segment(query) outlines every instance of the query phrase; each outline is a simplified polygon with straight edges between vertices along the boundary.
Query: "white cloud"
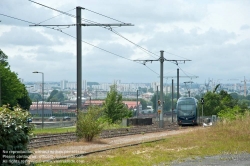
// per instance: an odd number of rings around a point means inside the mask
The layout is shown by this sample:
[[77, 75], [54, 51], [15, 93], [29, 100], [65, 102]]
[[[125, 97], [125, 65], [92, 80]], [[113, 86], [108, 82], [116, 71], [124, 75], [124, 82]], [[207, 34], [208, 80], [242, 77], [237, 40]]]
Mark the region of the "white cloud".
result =
[[[178, 0], [174, 1], [166, 0], [151, 1], [145, 0], [123, 1], [102, 1], [92, 0], [76, 1], [36, 0], [40, 3], [64, 11], [69, 11], [77, 6], [81, 6], [94, 11], [111, 17], [126, 23], [131, 23], [135, 26], [113, 28], [127, 39], [160, 56], [160, 50], [164, 50], [165, 59], [188, 59], [193, 60], [184, 64], [179, 64], [181, 75], [196, 75], [200, 78], [192, 80], [201, 83], [210, 78], [227, 80], [233, 78], [244, 77], [248, 78], [250, 69], [249, 64], [250, 19], [248, 19], [250, 2], [246, 0], [240, 1], [230, 1], [226, 0], [218, 1], [205, 0], [201, 1], [190, 1]], [[29, 27], [30, 23], [25, 23], [21, 21], [0, 15], [0, 42], [1, 48], [9, 57], [9, 61], [12, 70], [16, 72], [26, 81], [40, 80], [39, 76], [32, 74], [35, 70], [44, 72], [46, 81], [58, 81], [65, 79], [72, 81], [76, 80], [76, 27], [53, 27], [56, 29], [60, 28], [63, 32], [43, 27]], [[130, 60], [139, 59], [158, 59], [156, 55], [151, 56], [126, 40], [101, 27], [82, 27], [82, 40], [92, 44], [109, 52], [106, 52], [82, 42], [83, 79], [102, 82], [111, 82], [115, 79], [119, 79], [123, 82], [148, 82], [159, 81], [158, 75], [160, 68], [158, 61], [143, 65]], [[0, 13], [36, 23], [58, 16], [43, 23], [44, 24], [74, 24], [76, 19], [35, 4], [29, 1], [0, 0], [1, 9]], [[86, 10], [82, 10], [82, 18], [101, 23], [118, 23], [114, 21]], [[167, 60], [164, 64], [164, 75], [176, 75], [177, 66]], [[76, 15], [75, 10], [71, 10], [69, 14]]]
[[32, 29], [28, 28], [12, 27], [10, 30], [10, 31], [3, 33], [0, 37], [0, 43], [1, 45], [22, 46], [29, 46], [44, 45], [61, 44], [56, 38], [49, 38], [42, 34]]

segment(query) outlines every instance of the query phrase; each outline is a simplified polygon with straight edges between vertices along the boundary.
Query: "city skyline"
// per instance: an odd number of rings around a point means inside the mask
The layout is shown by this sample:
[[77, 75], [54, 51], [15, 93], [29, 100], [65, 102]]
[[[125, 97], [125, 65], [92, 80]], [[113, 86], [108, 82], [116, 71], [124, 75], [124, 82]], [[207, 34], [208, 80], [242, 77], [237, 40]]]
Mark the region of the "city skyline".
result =
[[[73, 1], [37, 0], [38, 3], [66, 12], [70, 15], [76, 15], [75, 7], [80, 6], [86, 8], [82, 13], [82, 18], [101, 23], [117, 23], [117, 20], [135, 25], [127, 27], [122, 27], [109, 29], [100, 27], [82, 27], [82, 79], [94, 82], [112, 82], [116, 79], [126, 82], [142, 83], [159, 82], [160, 66], [160, 61], [146, 62], [133, 60], [157, 60], [162, 49], [166, 60], [192, 60], [177, 64], [173, 61], [164, 61], [164, 76], [176, 76], [176, 69], [180, 68], [180, 76], [198, 76], [198, 78], [181, 78], [180, 83], [187, 81], [203, 84], [212, 80], [219, 83], [224, 83], [228, 82], [239, 83], [245, 80], [250, 80], [250, 62], [249, 58], [250, 48], [250, 20], [248, 19], [250, 2], [246, 0], [240, 1], [207, 1], [162, 1], [154, 2], [141, 0], [121, 2], [105, 1]], [[8, 61], [12, 71], [16, 72], [23, 81], [41, 81], [41, 75], [31, 73], [37, 71], [44, 73], [44, 82], [67, 80], [71, 82], [76, 81], [76, 26], [54, 27], [54, 30], [44, 27], [31, 27], [32, 23], [52, 25], [74, 25], [76, 19], [28, 1], [2, 0], [0, 3], [1, 7], [0, 16], [0, 49], [9, 57]], [[117, 19], [113, 20], [96, 14], [91, 11]], [[163, 81], [170, 83], [172, 78]]]
[[[157, 90], [157, 85], [159, 87], [159, 83], [155, 82], [151, 83], [140, 84], [134, 83], [123, 83], [122, 84], [120, 80], [118, 85], [117, 83], [117, 91], [121, 93], [124, 98], [136, 98], [137, 90], [142, 89], [139, 94], [139, 96], [143, 96], [143, 94], [151, 94], [151, 97]], [[200, 95], [209, 91], [213, 91], [217, 84], [198, 84], [190, 85], [182, 83], [184, 84], [180, 84], [179, 92], [181, 96], [186, 96], [190, 95], [193, 97], [197, 95]], [[86, 97], [87, 96], [91, 96], [92, 99], [105, 99], [107, 96], [107, 92], [110, 91], [110, 87], [112, 83], [99, 83], [99, 85], [86, 86], [88, 87], [84, 88], [84, 83], [83, 85], [83, 92], [82, 96]], [[49, 97], [51, 92], [56, 89], [62, 91], [67, 91], [71, 93], [67, 95], [69, 100], [76, 101], [76, 86], [72, 87], [74, 88], [68, 86], [66, 82], [60, 81], [62, 82], [57, 82], [57, 86], [56, 88], [52, 82], [52, 84], [48, 83], [45, 84], [45, 98]], [[219, 87], [218, 86], [218, 90], [224, 90], [230, 93], [235, 93], [246, 96], [249, 95], [249, 89], [248, 84], [245, 88], [244, 85], [234, 84], [226, 84]], [[39, 83], [33, 83], [31, 87], [27, 86], [26, 87], [29, 93], [41, 93], [41, 87]], [[168, 85], [164, 84], [163, 89], [163, 93], [171, 93], [172, 89], [172, 85]], [[177, 91], [177, 86], [175, 83], [174, 88], [175, 94]], [[86, 98], [81, 98], [84, 100], [89, 100]], [[85, 80], [82, 82], [87, 83], [87, 81]], [[69, 85], [73, 83], [71, 81]]]
[[[110, 90], [110, 86], [114, 85], [114, 82], [116, 82], [116, 83], [118, 90], [125, 91], [131, 90], [135, 91], [139, 88], [146, 88], [148, 89], [153, 88], [153, 91], [156, 91], [156, 86], [160, 87], [160, 82], [142, 83], [124, 83], [120, 80], [116, 81], [109, 83], [105, 82], [88, 82], [87, 80], [83, 80], [82, 83], [82, 91], [88, 91], [88, 88], [92, 88], [94, 90], [104, 90], [108, 91]], [[199, 84], [200, 83], [188, 82], [183, 82], [179, 83], [179, 86], [186, 87], [183, 89], [195, 89], [199, 87], [200, 88], [209, 88], [210, 90], [214, 88], [219, 84], [220, 84], [221, 89], [226, 88], [233, 90], [244, 90], [244, 89], [248, 90], [249, 88], [250, 83], [239, 82], [231, 83], [233, 82], [223, 84], [216, 82], [212, 82], [211, 80], [211, 82]], [[49, 89], [53, 89], [52, 87], [63, 90], [72, 89], [70, 90], [75, 90], [77, 89], [76, 82], [70, 82], [66, 80], [60, 80], [62, 81], [44, 82], [44, 84], [47, 90]], [[43, 84], [39, 81], [34, 81], [36, 82], [23, 82], [26, 86], [27, 89], [31, 88], [34, 89], [41, 89], [41, 84]], [[168, 91], [172, 91], [171, 90], [172, 83], [168, 83], [164, 82], [163, 85], [165, 91], [165, 87], [168, 87]], [[176, 90], [177, 82], [173, 82], [175, 87], [174, 90]], [[123, 90], [120, 89], [122, 88]]]

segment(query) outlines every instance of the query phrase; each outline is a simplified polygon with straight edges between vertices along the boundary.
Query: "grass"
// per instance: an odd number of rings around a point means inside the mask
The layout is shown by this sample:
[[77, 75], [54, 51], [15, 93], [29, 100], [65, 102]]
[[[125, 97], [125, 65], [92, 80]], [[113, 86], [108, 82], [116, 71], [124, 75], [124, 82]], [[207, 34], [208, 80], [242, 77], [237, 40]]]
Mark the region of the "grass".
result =
[[[63, 133], [74, 132], [76, 131], [76, 127], [74, 126], [70, 127], [66, 127], [62, 128], [63, 127], [57, 128], [46, 128], [42, 129], [40, 128], [36, 128], [33, 130], [33, 134], [35, 135], [48, 134], [54, 134]], [[118, 124], [105, 124], [104, 126], [104, 130], [111, 129], [115, 129], [122, 128], [122, 126]]]
[[182, 161], [187, 158], [191, 159], [199, 157], [203, 158], [202, 157], [220, 154], [231, 153], [231, 154], [245, 152], [250, 153], [250, 132], [249, 128], [250, 124], [250, 116], [248, 116], [243, 119], [239, 119], [235, 121], [231, 122], [221, 122], [211, 127], [193, 131], [184, 135], [184, 134], [169, 137], [164, 140], [156, 142], [150, 143], [146, 143], [136, 146], [129, 147], [112, 150], [87, 156], [83, 157], [75, 158], [47, 163], [36, 164], [39, 165], [43, 165], [47, 166], [51, 165], [55, 166], [60, 165], [66, 166], [68, 165], [72, 166], [81, 165], [102, 166], [105, 165], [110, 166], [131, 165], [135, 166], [139, 165], [148, 166], [161, 164], [163, 165], [167, 165], [173, 161]]
[[44, 134], [54, 134], [63, 133], [74, 132], [76, 131], [76, 127], [74, 126], [70, 127], [66, 127], [62, 128], [63, 127], [59, 128], [45, 128], [43, 129], [39, 128], [35, 128], [33, 132], [33, 134], [37, 135]]

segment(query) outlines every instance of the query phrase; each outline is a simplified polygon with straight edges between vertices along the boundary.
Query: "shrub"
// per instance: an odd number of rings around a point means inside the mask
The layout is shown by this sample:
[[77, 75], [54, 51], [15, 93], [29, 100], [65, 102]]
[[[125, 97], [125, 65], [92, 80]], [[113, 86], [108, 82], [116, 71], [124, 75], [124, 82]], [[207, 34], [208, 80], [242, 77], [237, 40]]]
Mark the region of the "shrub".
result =
[[77, 134], [78, 139], [85, 138], [86, 141], [92, 141], [94, 137], [98, 136], [100, 134], [104, 127], [103, 122], [100, 118], [102, 114], [102, 111], [100, 107], [98, 107], [90, 106], [85, 114], [85, 112], [79, 112], [78, 117], [76, 134]]
[[28, 111], [24, 110], [19, 107], [14, 107], [12, 110], [5, 106], [2, 107], [0, 107], [0, 154], [1, 156], [5, 150], [6, 151], [12, 153], [18, 154], [20, 151], [21, 155], [22, 156], [26, 156], [22, 158], [11, 155], [4, 159], [5, 164], [1, 162], [3, 162], [3, 158], [1, 159], [0, 164], [1, 165], [26, 165], [27, 159], [27, 158], [31, 153], [32, 152], [28, 152], [28, 145], [30, 136], [32, 136], [32, 131], [34, 127], [27, 122], [28, 118], [31, 118], [30, 114]]
[[31, 117], [30, 113], [28, 111], [24, 110], [19, 107], [16, 107], [12, 110], [5, 106], [1, 107], [0, 108], [0, 149], [3, 149], [9, 151], [13, 150], [14, 151], [23, 151], [27, 150], [27, 146], [29, 142], [29, 138], [32, 134], [33, 126], [28, 124], [27, 119]]
[[218, 113], [218, 116], [221, 117], [219, 118], [223, 120], [230, 121], [235, 120], [241, 118], [245, 115], [246, 111], [247, 110], [242, 109], [238, 106], [236, 106], [232, 108], [227, 107], [229, 108], [226, 108]]

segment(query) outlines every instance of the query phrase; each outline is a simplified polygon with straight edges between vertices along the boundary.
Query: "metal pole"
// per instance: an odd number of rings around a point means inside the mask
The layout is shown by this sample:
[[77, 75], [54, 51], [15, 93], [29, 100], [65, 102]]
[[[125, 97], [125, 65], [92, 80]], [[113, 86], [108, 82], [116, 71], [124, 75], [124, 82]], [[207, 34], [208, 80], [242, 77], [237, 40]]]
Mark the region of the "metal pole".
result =
[[190, 87], [190, 97], [191, 95], [192, 83], [193, 83], [191, 80], [190, 84], [191, 82]]
[[202, 124], [203, 122], [203, 103], [202, 105]]
[[[37, 117], [38, 115], [38, 98], [37, 100]], [[39, 115], [39, 117], [40, 117], [40, 116]]]
[[172, 105], [171, 103], [172, 107], [172, 124], [173, 122], [173, 108], [174, 110], [173, 105], [174, 91], [174, 80], [172, 78]]
[[136, 113], [137, 119], [139, 115], [138, 102], [138, 89], [137, 91], [137, 106]]
[[177, 101], [179, 98], [179, 67], [177, 70]]
[[42, 130], [44, 127], [44, 73], [40, 72], [42, 73], [42, 96], [43, 94], [42, 101]]
[[52, 104], [52, 100], [51, 102], [51, 106], [50, 104], [51, 108], [51, 112], [52, 114], [51, 117], [53, 115]]
[[164, 124], [163, 120], [164, 122], [163, 117], [163, 68], [164, 58], [164, 54], [163, 56], [164, 51], [160, 51], [161, 55], [160, 60], [160, 98], [162, 109], [160, 113], [160, 126], [162, 129], [164, 125], [163, 122]]
[[[78, 116], [78, 112], [81, 110], [82, 106], [82, 41], [81, 24], [81, 7], [76, 7], [76, 32], [77, 40], [76, 38], [77, 46], [77, 79], [77, 114]], [[77, 119], [78, 121], [78, 117], [77, 115]]]
[[[159, 119], [158, 115], [159, 117], [158, 112], [158, 87], [157, 85], [156, 98], [156, 108], [155, 106], [156, 112], [156, 119], [159, 120]], [[159, 126], [160, 128], [160, 123]]]

